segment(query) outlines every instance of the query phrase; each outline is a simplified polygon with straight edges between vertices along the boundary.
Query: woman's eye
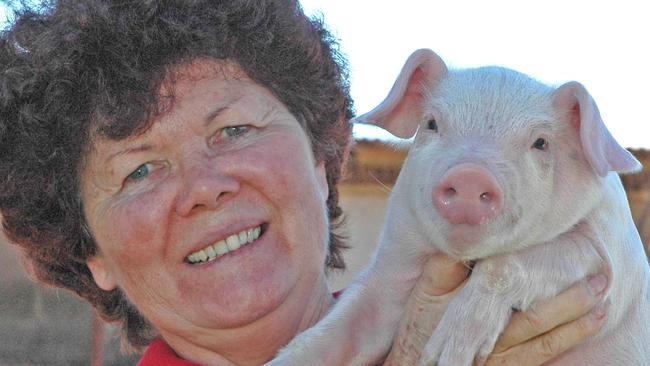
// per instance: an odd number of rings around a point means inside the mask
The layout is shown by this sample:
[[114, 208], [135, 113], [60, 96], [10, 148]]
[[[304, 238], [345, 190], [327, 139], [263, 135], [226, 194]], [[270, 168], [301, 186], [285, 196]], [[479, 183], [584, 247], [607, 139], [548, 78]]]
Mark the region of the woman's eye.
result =
[[246, 125], [240, 125], [236, 126], [232, 126], [226, 127], [221, 130], [223, 137], [230, 137], [228, 138], [237, 137], [243, 135], [249, 131], [250, 127]]
[[134, 181], [138, 181], [143, 179], [147, 176], [148, 176], [151, 171], [151, 165], [150, 163], [146, 163], [141, 165], [127, 177], [127, 180]]
[[545, 150], [548, 148], [548, 142], [543, 138], [539, 138], [533, 143], [532, 147], [536, 149], [544, 151]]
[[432, 131], [437, 132], [438, 130], [437, 122], [436, 122], [435, 118], [430, 118], [427, 123], [427, 128]]

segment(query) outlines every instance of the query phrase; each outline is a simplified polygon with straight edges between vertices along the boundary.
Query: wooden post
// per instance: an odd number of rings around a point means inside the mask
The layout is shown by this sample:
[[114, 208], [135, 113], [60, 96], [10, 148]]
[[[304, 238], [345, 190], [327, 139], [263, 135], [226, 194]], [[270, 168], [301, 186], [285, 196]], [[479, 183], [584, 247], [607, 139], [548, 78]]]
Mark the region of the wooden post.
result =
[[91, 362], [91, 366], [103, 366], [104, 362], [104, 323], [102, 319], [93, 311], [92, 322], [92, 347]]

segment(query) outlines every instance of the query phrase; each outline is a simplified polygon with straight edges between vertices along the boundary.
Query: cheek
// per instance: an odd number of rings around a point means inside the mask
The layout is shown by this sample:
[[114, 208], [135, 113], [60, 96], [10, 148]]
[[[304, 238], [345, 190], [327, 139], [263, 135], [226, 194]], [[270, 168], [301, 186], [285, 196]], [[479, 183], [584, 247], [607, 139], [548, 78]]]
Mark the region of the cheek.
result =
[[517, 216], [522, 215], [522, 210], [530, 213], [535, 212], [545, 204], [553, 185], [551, 160], [546, 157], [531, 155], [535, 153], [530, 153], [529, 158], [518, 161], [513, 159], [509, 161], [507, 168], [501, 175], [506, 196], [506, 203], [510, 208], [510, 214]]
[[567, 185], [573, 185], [580, 182], [575, 179], [580, 177], [587, 167], [585, 159], [579, 144], [573, 144], [568, 141], [562, 141], [562, 143], [555, 152], [556, 160], [557, 161], [554, 168], [554, 172], [556, 180], [556, 184], [561, 188]]
[[163, 234], [159, 228], [166, 227], [164, 196], [154, 191], [148, 193], [126, 198], [113, 204], [111, 208], [105, 211], [102, 217], [104, 222], [97, 236], [100, 247], [110, 245], [109, 250], [113, 250], [120, 262], [134, 262], [143, 263], [148, 259], [152, 258], [152, 246], [159, 242]]
[[[579, 154], [575, 154], [578, 158], [573, 160], [568, 153], [565, 157], [557, 162], [555, 170], [555, 190], [554, 194], [556, 198], [557, 202], [562, 202], [562, 206], [572, 206], [576, 200], [583, 200], [592, 185], [594, 174], [587, 162], [581, 159]], [[579, 190], [575, 188], [580, 187]]]
[[[290, 242], [314, 242], [324, 249], [328, 231], [328, 222], [325, 199], [320, 192], [314, 164], [310, 151], [303, 140], [296, 139], [294, 135], [290, 135], [279, 142], [275, 141], [270, 142], [272, 147], [267, 144], [256, 147], [255, 153], [250, 155], [253, 160], [246, 163], [255, 166], [255, 176], [250, 180], [257, 188], [271, 203], [282, 227], [283, 233], [292, 238], [285, 238]], [[313, 246], [310, 250], [322, 250]]]
[[539, 174], [542, 179], [545, 179], [549, 177], [552, 172], [553, 168], [553, 165], [554, 157], [549, 154], [548, 153], [549, 156], [544, 157], [540, 159], [539, 164]]
[[441, 182], [448, 168], [452, 166], [453, 157], [451, 157], [442, 150], [440, 144], [429, 144], [417, 148], [410, 151], [408, 156], [405, 160], [400, 171], [400, 178], [408, 191], [413, 192], [407, 196], [415, 200], [417, 204], [433, 209], [433, 194], [437, 187]]
[[301, 203], [301, 201], [309, 201], [317, 190], [315, 175], [315, 167], [306, 143], [293, 134], [278, 134], [273, 137], [265, 139], [263, 143], [258, 144], [241, 158], [245, 159], [242, 163], [250, 168], [251, 176], [248, 180], [257, 187], [259, 191], [264, 192], [277, 204], [284, 204]]

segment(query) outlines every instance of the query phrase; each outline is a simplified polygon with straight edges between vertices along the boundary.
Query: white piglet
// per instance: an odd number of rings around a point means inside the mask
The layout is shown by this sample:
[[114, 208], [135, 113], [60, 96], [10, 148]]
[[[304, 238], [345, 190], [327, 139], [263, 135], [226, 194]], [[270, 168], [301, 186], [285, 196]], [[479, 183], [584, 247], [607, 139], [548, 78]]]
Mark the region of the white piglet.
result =
[[534, 303], [552, 297], [582, 278], [600, 272], [609, 275], [606, 297], [610, 303], [606, 322], [597, 335], [548, 364], [554, 365], [650, 365], [650, 269], [617, 172], [639, 171], [641, 164], [615, 141], [602, 122], [596, 104], [583, 86], [573, 81], [554, 89], [513, 70], [495, 67], [449, 71], [441, 59], [430, 50], [420, 50], [411, 55], [385, 101], [356, 121], [377, 124], [399, 137], [416, 137], [389, 200], [387, 217], [373, 262], [349, 287], [332, 311], [318, 324], [292, 341], [271, 364], [276, 365], [372, 365], [381, 361], [389, 349], [403, 313], [404, 306], [428, 256], [440, 251], [460, 260], [476, 261], [471, 277], [450, 304], [424, 350], [420, 365], [467, 366], [490, 353], [515, 309], [526, 310]]

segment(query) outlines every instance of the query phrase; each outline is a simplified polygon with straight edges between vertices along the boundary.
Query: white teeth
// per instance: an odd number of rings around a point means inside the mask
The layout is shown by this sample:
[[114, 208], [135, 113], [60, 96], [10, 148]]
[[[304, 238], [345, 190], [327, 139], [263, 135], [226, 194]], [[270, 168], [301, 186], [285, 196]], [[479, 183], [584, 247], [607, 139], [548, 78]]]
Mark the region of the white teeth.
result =
[[217, 242], [187, 256], [187, 261], [193, 264], [196, 264], [211, 261], [231, 251], [237, 250], [242, 246], [251, 243], [257, 239], [261, 232], [261, 226], [256, 227], [256, 228], [245, 230], [237, 234], [233, 234], [226, 239]]
[[220, 256], [225, 254], [229, 252], [228, 246], [224, 240], [220, 241], [216, 244], [214, 245], [217, 255]]
[[240, 244], [238, 235], [232, 235], [226, 239], [226, 243], [229, 249], [232, 251], [240, 248], [241, 244]]
[[208, 255], [206, 254], [204, 250], [200, 250], [198, 253], [199, 259], [202, 261], [204, 261], [208, 259]]
[[210, 259], [216, 257], [217, 253], [213, 246], [209, 246], [204, 250]]

